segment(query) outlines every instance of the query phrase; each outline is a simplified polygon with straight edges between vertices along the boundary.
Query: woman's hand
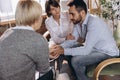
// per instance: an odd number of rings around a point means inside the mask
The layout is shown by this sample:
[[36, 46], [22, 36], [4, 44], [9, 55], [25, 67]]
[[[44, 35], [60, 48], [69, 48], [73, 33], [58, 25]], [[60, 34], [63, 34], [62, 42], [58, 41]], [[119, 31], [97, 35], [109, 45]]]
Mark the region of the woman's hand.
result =
[[70, 33], [69, 33], [66, 38], [66, 40], [74, 40], [76, 38]]

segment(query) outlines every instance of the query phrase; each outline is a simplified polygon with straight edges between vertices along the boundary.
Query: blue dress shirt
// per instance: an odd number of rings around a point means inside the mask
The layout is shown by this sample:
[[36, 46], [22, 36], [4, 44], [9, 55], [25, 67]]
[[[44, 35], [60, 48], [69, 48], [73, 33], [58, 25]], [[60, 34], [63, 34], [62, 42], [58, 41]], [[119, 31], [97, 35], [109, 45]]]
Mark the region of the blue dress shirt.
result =
[[[113, 56], [117, 56], [119, 55], [119, 51], [115, 41], [112, 35], [112, 33], [110, 29], [106, 24], [106, 23], [101, 20], [101, 19], [96, 16], [90, 15], [88, 12], [86, 16], [86, 17], [83, 23], [81, 24], [83, 25], [78, 24], [77, 23], [74, 27], [73, 35], [75, 36], [75, 40], [68, 40], [64, 41], [64, 43], [60, 45], [64, 48], [64, 54], [66, 55], [70, 55], [74, 56], [79, 55], [87, 55], [91, 53], [92, 51], [96, 51], [107, 54], [108, 55]], [[79, 43], [76, 41], [79, 39], [77, 38], [81, 38], [80, 37], [85, 39], [85, 41], [84, 46], [74, 47], [72, 46], [74, 46]]]

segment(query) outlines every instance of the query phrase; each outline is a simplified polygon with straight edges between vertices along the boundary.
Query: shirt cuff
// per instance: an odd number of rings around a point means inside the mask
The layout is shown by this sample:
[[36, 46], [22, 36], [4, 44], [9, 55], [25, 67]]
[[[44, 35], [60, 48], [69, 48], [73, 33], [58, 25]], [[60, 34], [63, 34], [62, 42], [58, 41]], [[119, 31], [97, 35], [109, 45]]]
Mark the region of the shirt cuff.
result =
[[64, 48], [69, 48], [79, 43], [75, 41], [77, 40], [67, 40], [65, 41], [61, 44], [60, 45]]
[[64, 48], [64, 55], [71, 55], [72, 57], [72, 49], [68, 48]]

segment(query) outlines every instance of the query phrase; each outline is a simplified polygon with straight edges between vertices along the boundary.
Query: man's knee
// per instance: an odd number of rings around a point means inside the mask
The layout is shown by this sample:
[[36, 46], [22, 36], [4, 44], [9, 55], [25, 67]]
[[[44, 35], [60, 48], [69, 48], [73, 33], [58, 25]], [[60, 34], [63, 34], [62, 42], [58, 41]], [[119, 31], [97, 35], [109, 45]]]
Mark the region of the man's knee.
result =
[[71, 63], [73, 67], [73, 68], [77, 68], [79, 64], [80, 61], [79, 60], [77, 57], [72, 57], [71, 62]]
[[74, 56], [73, 58], [72, 56], [71, 63], [73, 67], [84, 66], [86, 65], [85, 61], [86, 57], [85, 59], [84, 56]]

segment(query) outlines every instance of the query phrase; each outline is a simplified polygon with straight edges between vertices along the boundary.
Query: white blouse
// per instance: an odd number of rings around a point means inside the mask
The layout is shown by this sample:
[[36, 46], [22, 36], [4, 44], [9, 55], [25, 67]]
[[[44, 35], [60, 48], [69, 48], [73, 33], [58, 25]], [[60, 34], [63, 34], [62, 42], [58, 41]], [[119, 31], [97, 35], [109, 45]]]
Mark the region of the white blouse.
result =
[[54, 20], [53, 16], [50, 17], [46, 19], [45, 23], [46, 25], [47, 30], [50, 32], [51, 40], [50, 38], [49, 46], [52, 45], [56, 44], [60, 44], [63, 43], [66, 37], [69, 33], [72, 33], [73, 29], [73, 24], [70, 19], [69, 17], [69, 13], [67, 12], [62, 12], [60, 15], [60, 25]]

